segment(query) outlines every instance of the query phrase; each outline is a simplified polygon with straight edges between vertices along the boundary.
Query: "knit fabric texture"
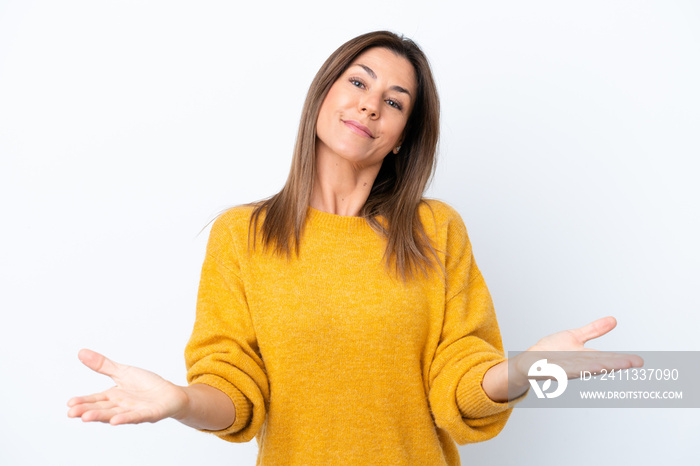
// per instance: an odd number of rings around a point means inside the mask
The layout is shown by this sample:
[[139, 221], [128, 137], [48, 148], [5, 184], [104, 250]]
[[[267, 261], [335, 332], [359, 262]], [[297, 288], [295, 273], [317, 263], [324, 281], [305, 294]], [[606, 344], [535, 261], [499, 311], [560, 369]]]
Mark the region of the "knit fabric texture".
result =
[[480, 386], [487, 369], [504, 360], [501, 338], [489, 292], [474, 259], [464, 223], [458, 213], [444, 202], [429, 199], [419, 207], [420, 218], [446, 270], [404, 282], [386, 269], [383, 258], [386, 242], [363, 218], [333, 215], [309, 207], [298, 256], [282, 257], [261, 248], [260, 233], [254, 250], [248, 240], [251, 206], [233, 207], [215, 221], [210, 234], [200, 282], [195, 326], [185, 352], [189, 383], [206, 383], [226, 393], [235, 405], [236, 421], [227, 429], [213, 433], [231, 442], [244, 442], [256, 437], [259, 448], [257, 465], [348, 465], [371, 464], [412, 465], [460, 465], [457, 444], [484, 441], [498, 434], [511, 414], [509, 404], [491, 401]]

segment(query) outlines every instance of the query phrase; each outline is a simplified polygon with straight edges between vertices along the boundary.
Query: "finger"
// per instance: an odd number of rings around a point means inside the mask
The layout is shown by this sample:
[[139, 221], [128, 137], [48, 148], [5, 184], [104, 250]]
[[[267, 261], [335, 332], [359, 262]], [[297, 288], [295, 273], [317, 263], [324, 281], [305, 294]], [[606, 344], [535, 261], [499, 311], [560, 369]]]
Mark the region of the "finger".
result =
[[603, 360], [607, 365], [606, 369], [627, 369], [631, 367], [642, 367], [644, 362], [642, 358], [637, 355], [632, 354], [616, 353], [601, 353], [607, 356]]
[[86, 412], [95, 410], [96, 411], [105, 409], [109, 409], [113, 408], [117, 406], [116, 404], [110, 401], [100, 401], [102, 402], [92, 403], [79, 404], [69, 409], [68, 414], [69, 417], [82, 417]]
[[590, 349], [578, 352], [551, 352], [547, 353], [547, 360], [551, 363], [558, 365], [564, 369], [570, 377], [577, 378], [581, 371], [586, 371], [596, 374], [602, 371], [622, 370], [643, 365], [643, 359], [637, 355], [631, 354], [599, 351]]
[[644, 364], [644, 360], [635, 354], [617, 353], [599, 351], [589, 357], [583, 358], [564, 359], [560, 365], [570, 376], [577, 378], [581, 371], [589, 371], [595, 376], [603, 371], [612, 371], [629, 369], [631, 367], [640, 367]]
[[126, 412], [120, 413], [111, 418], [110, 423], [112, 425], [133, 424], [137, 424], [145, 422], [152, 422], [152, 413], [147, 410], [142, 409]]
[[610, 316], [599, 319], [584, 326], [577, 329], [572, 330], [583, 343], [601, 336], [611, 331], [618, 324], [614, 317]]
[[632, 367], [641, 367], [644, 365], [644, 361], [643, 358], [637, 355], [631, 355]]
[[93, 403], [100, 401], [104, 401], [108, 399], [104, 393], [97, 393], [99, 394], [94, 394], [86, 396], [78, 397], [74, 397], [69, 400], [67, 404], [70, 407], [78, 405], [78, 404]]
[[81, 362], [91, 369], [101, 374], [106, 375], [111, 377], [117, 375], [120, 369], [120, 365], [100, 354], [91, 350], [86, 349], [82, 349], [78, 356]]
[[117, 415], [123, 413], [126, 409], [119, 407], [114, 407], [109, 409], [93, 410], [88, 411], [83, 414], [80, 418], [85, 422], [98, 422], [109, 423], [112, 418]]

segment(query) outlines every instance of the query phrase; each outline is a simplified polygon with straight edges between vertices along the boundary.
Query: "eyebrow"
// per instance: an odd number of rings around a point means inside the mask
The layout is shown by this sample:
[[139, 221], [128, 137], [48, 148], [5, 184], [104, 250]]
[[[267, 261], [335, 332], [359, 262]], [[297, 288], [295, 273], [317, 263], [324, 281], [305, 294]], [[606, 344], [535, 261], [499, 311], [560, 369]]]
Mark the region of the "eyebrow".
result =
[[[377, 79], [376, 73], [369, 67], [363, 64], [357, 64], [355, 65], [363, 68], [371, 78], [376, 79]], [[406, 95], [411, 96], [411, 93], [406, 89], [402, 87], [397, 85], [394, 85], [389, 88], [391, 89], [398, 92], [408, 94]]]

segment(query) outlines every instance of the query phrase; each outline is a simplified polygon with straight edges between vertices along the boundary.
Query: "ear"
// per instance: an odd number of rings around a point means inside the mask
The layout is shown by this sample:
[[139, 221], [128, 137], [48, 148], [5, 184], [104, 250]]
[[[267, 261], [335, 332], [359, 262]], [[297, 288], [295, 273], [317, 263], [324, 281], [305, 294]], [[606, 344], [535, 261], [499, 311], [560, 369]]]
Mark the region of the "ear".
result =
[[405, 137], [405, 132], [399, 139], [396, 145], [392, 151], [394, 154], [398, 154], [401, 148], [401, 146]]

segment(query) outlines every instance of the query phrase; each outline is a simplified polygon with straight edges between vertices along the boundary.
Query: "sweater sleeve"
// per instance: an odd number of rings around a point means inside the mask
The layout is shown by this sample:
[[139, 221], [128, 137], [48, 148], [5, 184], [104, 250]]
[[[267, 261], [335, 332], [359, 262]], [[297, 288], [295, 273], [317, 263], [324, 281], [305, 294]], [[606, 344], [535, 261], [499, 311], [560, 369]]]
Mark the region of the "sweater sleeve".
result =
[[203, 383], [221, 390], [230, 397], [235, 407], [236, 415], [234, 423], [226, 429], [212, 432], [225, 440], [233, 442], [245, 442], [253, 438], [263, 424], [266, 414], [266, 403], [269, 399], [269, 387], [263, 361], [259, 353], [256, 337], [247, 302], [244, 283], [240, 277], [240, 267], [231, 233], [223, 216], [216, 220], [212, 228], [202, 269], [197, 302], [196, 318], [193, 331], [185, 351], [187, 370], [187, 379], [190, 384]]
[[475, 262], [465, 226], [455, 210], [449, 219], [445, 254], [446, 294], [442, 333], [430, 370], [430, 385], [429, 399], [436, 423], [440, 427], [448, 431], [455, 441], [460, 445], [488, 440], [498, 434], [504, 426], [512, 410], [509, 404], [494, 402], [485, 393], [481, 384], [484, 375], [489, 368], [505, 360], [500, 334], [491, 298], [482, 276]]

